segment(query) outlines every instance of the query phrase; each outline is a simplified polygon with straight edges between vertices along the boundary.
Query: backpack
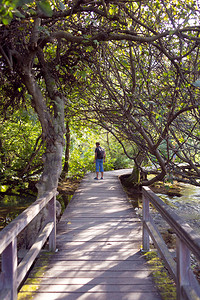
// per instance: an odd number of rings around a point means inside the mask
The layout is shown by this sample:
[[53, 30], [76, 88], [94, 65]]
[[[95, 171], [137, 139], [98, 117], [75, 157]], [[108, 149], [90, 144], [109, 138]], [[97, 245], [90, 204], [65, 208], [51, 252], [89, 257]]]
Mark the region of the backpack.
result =
[[98, 159], [102, 159], [104, 157], [105, 151], [102, 147], [98, 147], [97, 150], [97, 157]]

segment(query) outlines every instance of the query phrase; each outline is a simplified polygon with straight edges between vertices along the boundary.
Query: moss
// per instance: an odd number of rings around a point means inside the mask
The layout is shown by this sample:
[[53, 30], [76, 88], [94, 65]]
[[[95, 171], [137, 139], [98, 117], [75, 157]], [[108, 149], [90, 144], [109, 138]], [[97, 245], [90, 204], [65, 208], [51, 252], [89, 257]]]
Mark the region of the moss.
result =
[[18, 296], [17, 300], [30, 300], [35, 298], [35, 293], [33, 292], [29, 293], [31, 292], [25, 292], [18, 294]]
[[[24, 291], [24, 286], [27, 285], [25, 286], [30, 285], [37, 285], [39, 283], [38, 274], [37, 273], [37, 277], [36, 275], [34, 279], [34, 277], [32, 278], [28, 278], [26, 281], [25, 285], [21, 288], [20, 292], [23, 291]], [[40, 275], [44, 274], [44, 272], [43, 272], [39, 274]]]
[[54, 252], [43, 252], [39, 257], [36, 262], [34, 267], [29, 276], [24, 283], [18, 294], [18, 296], [17, 300], [24, 300], [33, 299], [35, 298], [35, 294], [39, 287], [43, 277], [45, 271], [47, 270], [49, 263], [50, 258], [53, 253]]
[[172, 197], [174, 196], [178, 196], [178, 197], [182, 196], [182, 187], [176, 182], [175, 181], [172, 185], [170, 182], [166, 183], [161, 182], [157, 182], [150, 186], [154, 193], [167, 194], [167, 195]]
[[34, 267], [33, 271], [30, 273], [30, 277], [28, 278], [27, 279], [25, 283], [23, 284], [26, 284], [28, 280], [31, 280], [33, 278], [38, 278], [42, 277], [47, 268], [47, 262], [46, 264], [39, 267]]
[[176, 300], [176, 287], [174, 282], [171, 278], [162, 261], [157, 255], [156, 251], [153, 251], [145, 253], [145, 257], [147, 260], [147, 262], [151, 269], [155, 284], [161, 295], [163, 300]]

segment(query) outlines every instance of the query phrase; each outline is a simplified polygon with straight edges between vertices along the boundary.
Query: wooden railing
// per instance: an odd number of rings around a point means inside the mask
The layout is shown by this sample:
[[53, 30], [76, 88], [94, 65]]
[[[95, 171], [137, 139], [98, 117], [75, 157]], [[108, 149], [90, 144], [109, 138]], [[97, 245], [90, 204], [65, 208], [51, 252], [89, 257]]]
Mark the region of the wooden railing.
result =
[[[191, 252], [196, 257], [197, 261], [200, 261], [200, 236], [182, 219], [167, 205], [147, 187], [142, 187], [143, 199], [143, 251], [149, 251], [149, 237], [151, 237], [160, 255], [164, 261], [176, 284], [177, 288], [177, 300], [195, 300], [200, 299], [200, 286], [191, 268]], [[149, 205], [151, 203], [167, 222], [173, 230], [176, 235], [176, 263], [167, 247], [151, 216]]]
[[[1, 262], [0, 285], [0, 299], [5, 300], [17, 300], [17, 290], [20, 284], [23, 280], [46, 241], [49, 237], [49, 251], [55, 251], [56, 247], [56, 190], [53, 190], [37, 200], [8, 225], [0, 232], [0, 246]], [[46, 223], [44, 227], [37, 238], [37, 239], [25, 256], [22, 261], [18, 265], [17, 246], [17, 237], [20, 233], [41, 211], [47, 204], [48, 213], [48, 217]]]

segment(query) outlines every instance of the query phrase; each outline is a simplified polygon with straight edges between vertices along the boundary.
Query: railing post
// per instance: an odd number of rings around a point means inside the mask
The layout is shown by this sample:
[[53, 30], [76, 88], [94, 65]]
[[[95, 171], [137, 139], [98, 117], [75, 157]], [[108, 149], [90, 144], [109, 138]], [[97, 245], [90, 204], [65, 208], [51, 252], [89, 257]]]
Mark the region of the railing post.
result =
[[188, 285], [189, 281], [190, 281], [189, 277], [190, 261], [190, 251], [183, 241], [181, 240], [177, 237], [176, 247], [177, 261], [177, 298], [178, 300], [182, 300], [184, 299], [182, 295], [182, 286], [187, 285]]
[[4, 275], [4, 286], [3, 288], [11, 291], [11, 300], [16, 300], [17, 298], [17, 239], [15, 238], [2, 253], [2, 272]]
[[49, 208], [49, 220], [52, 221], [53, 221], [54, 225], [52, 230], [49, 236], [49, 250], [51, 251], [55, 251], [56, 249], [56, 197], [54, 194], [54, 196], [50, 201], [48, 206]]
[[149, 234], [147, 230], [145, 224], [147, 220], [148, 222], [149, 218], [149, 199], [144, 196], [144, 194], [142, 194], [143, 204], [143, 214], [142, 212], [143, 218], [143, 236], [142, 234], [143, 243], [142, 248], [143, 246], [143, 251], [149, 251]]

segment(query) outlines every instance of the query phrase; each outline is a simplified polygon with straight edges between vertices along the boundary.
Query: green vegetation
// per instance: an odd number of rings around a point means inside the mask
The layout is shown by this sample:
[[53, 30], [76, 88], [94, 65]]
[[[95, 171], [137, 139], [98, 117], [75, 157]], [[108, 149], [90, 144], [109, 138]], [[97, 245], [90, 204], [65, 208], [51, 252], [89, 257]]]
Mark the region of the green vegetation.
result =
[[164, 266], [162, 260], [158, 257], [156, 252], [154, 251], [150, 251], [152, 252], [148, 252], [144, 255], [147, 260], [148, 265], [150, 266], [155, 283], [161, 295], [163, 300], [167, 300], [169, 299], [171, 300], [176, 299], [176, 287], [174, 282], [170, 277], [168, 272]]
[[[27, 110], [19, 110], [6, 120], [2, 122], [0, 126], [1, 156], [0, 166], [1, 192], [8, 192], [8, 189], [11, 189], [11, 182], [13, 182], [12, 191], [14, 191], [16, 183], [18, 188], [25, 189], [29, 187], [28, 182], [38, 180], [42, 170], [42, 156], [45, 150], [45, 146], [42, 144], [40, 123], [38, 122], [36, 114], [31, 109]], [[99, 127], [99, 130], [94, 129], [90, 129], [85, 126], [78, 127], [74, 123], [71, 130], [70, 152], [69, 171], [68, 176], [82, 176], [87, 172], [94, 172], [94, 155], [95, 143], [100, 140], [102, 146], [105, 148], [107, 157], [105, 165], [105, 170], [109, 170], [132, 167], [132, 161], [125, 156], [119, 143], [107, 132]], [[111, 146], [109, 146], [107, 139], [109, 135]], [[63, 154], [63, 165], [64, 163], [64, 152]]]
[[30, 276], [25, 282], [23, 285], [23, 286], [18, 294], [18, 300], [34, 299], [35, 293], [33, 292], [36, 292], [40, 283], [42, 279], [42, 276], [47, 269], [48, 267], [49, 260], [51, 256], [54, 253], [50, 252], [43, 252], [38, 259], [35, 267], [30, 275]]
[[40, 175], [42, 168], [42, 162], [40, 158], [43, 152], [41, 140], [38, 142], [38, 138], [41, 134], [41, 129], [36, 115], [31, 107], [27, 109], [19, 109], [15, 111], [11, 116], [7, 115], [6, 119], [1, 118], [0, 127], [0, 158], [1, 156], [0, 165], [0, 179], [2, 183], [5, 182], [5, 183], [13, 181], [18, 179], [22, 186], [26, 187], [25, 182], [28, 182], [29, 177], [38, 176]]
[[[200, 89], [199, 71], [200, 59], [199, 12], [198, 1], [192, 0], [153, 1], [111, 0], [94, 1], [52, 0], [0, 0], [0, 166], [0, 196], [14, 193], [20, 195], [25, 191], [39, 197], [44, 193], [58, 187], [59, 181], [68, 177], [81, 177], [87, 172], [94, 171], [94, 154], [95, 142], [99, 141], [106, 151], [107, 155], [105, 170], [110, 170], [130, 167], [134, 170], [127, 182], [138, 186], [176, 180], [200, 186]], [[169, 300], [174, 298], [173, 283], [162, 284], [167, 279], [159, 265], [155, 275], [161, 279], [161, 289]], [[150, 179], [143, 176], [146, 167], [153, 175]]]
[[[124, 168], [132, 167], [133, 162], [124, 155], [123, 150], [118, 142], [109, 134], [104, 130], [100, 128], [98, 130], [94, 129], [92, 130], [86, 127], [79, 127], [75, 132], [72, 128], [71, 135], [70, 155], [69, 168], [69, 176], [79, 175], [82, 176], [87, 172], [95, 172], [94, 155], [95, 145], [96, 141], [100, 141], [101, 146], [105, 149], [106, 153], [106, 162], [104, 163], [104, 167], [105, 171]], [[108, 136], [109, 138], [109, 143], [108, 140]]]
[[[2, 0], [0, 10], [0, 37], [1, 41], [0, 52], [0, 124], [1, 128], [0, 141], [0, 178], [2, 187], [16, 185], [36, 191], [31, 184], [33, 180], [37, 181], [38, 197], [45, 192], [57, 187], [59, 180], [71, 176], [80, 176], [94, 170], [93, 155], [95, 142], [99, 140], [107, 152], [106, 170], [133, 167], [133, 173], [129, 181], [138, 185], [150, 185], [158, 181], [175, 180], [200, 185], [200, 169], [199, 144], [200, 128], [199, 109], [200, 105], [199, 88], [199, 9], [196, 1], [162, 1], [154, 0], [150, 2], [120, 1], [58, 1]], [[155, 170], [153, 177], [149, 180], [142, 176], [145, 166]]]

